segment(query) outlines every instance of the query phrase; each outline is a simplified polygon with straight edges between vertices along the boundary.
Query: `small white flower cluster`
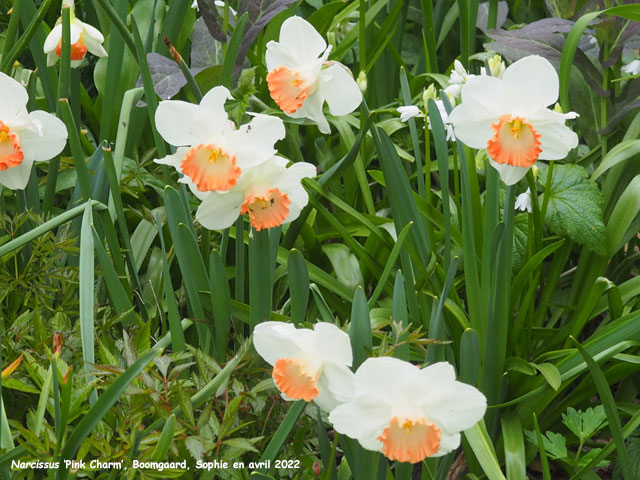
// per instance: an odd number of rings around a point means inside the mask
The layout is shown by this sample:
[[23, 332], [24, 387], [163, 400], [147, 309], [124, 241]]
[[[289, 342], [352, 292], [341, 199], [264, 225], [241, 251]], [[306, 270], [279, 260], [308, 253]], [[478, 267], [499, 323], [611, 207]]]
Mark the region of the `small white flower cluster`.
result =
[[314, 329], [296, 329], [293, 325], [282, 322], [264, 322], [254, 328], [253, 341], [257, 352], [273, 367], [272, 378], [285, 400], [298, 400], [313, 401], [321, 408], [329, 413], [329, 420], [336, 431], [358, 440], [365, 449], [382, 452], [387, 458], [401, 462], [418, 463], [429, 457], [442, 456], [459, 447], [461, 439], [460, 432], [472, 427], [481, 420], [486, 410], [486, 397], [474, 387], [456, 380], [454, 368], [447, 362], [435, 363], [422, 369], [408, 362], [392, 357], [369, 358], [362, 363], [354, 374], [351, 370], [353, 356], [349, 336], [333, 324], [320, 322], [314, 325]]

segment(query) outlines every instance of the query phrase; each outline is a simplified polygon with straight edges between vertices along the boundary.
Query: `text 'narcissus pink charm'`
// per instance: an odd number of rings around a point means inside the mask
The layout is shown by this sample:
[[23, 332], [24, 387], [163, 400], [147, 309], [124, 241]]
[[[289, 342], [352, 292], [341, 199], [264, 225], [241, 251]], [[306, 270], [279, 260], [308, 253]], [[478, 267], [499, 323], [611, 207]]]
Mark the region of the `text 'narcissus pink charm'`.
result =
[[253, 335], [253, 343], [258, 354], [274, 367], [272, 374], [273, 380], [285, 399], [313, 401], [322, 409], [329, 412], [349, 398], [353, 384], [353, 374], [349, 368], [352, 364], [352, 352], [349, 336], [335, 325], [328, 323], [316, 323], [313, 329], [296, 329], [293, 325], [282, 322], [264, 322], [255, 327]]
[[266, 59], [268, 74], [266, 78], [271, 96], [278, 106], [288, 115], [294, 118], [307, 118], [317, 123], [320, 131], [326, 134], [330, 133], [329, 125], [323, 113], [323, 106], [326, 100], [332, 115], [339, 116], [353, 112], [362, 102], [362, 94], [350, 71], [343, 65], [337, 62], [327, 61], [331, 49], [312, 25], [302, 18], [295, 16], [284, 21], [281, 28], [279, 42], [271, 41], [267, 44]]
[[459, 446], [461, 439], [460, 432], [471, 427], [481, 420], [486, 410], [486, 397], [472, 386], [456, 381], [453, 367], [444, 361], [421, 369], [411, 363], [390, 357], [368, 358], [358, 369], [355, 375], [351, 397], [348, 401], [338, 406], [330, 413], [329, 418], [336, 431], [358, 440], [365, 449], [382, 452], [387, 458], [401, 462], [418, 463], [428, 457], [445, 455]]
[[462, 102], [449, 114], [449, 122], [454, 126], [455, 136], [469, 147], [480, 149], [486, 149], [492, 166], [497, 169], [506, 185], [516, 184], [538, 160], [556, 160], [565, 158], [570, 150], [578, 145], [578, 136], [564, 124], [566, 120], [576, 118], [577, 114], [573, 112], [565, 114], [546, 108], [557, 101], [559, 92], [558, 74], [548, 60], [538, 56], [528, 56], [506, 67], [502, 78], [487, 76], [470, 76], [462, 88]]
[[28, 182], [32, 166], [35, 161], [47, 161], [60, 153], [66, 144], [67, 132], [64, 123], [50, 113], [38, 110], [31, 112], [27, 112], [28, 94], [24, 87], [19, 83], [7, 75], [0, 73], [0, 183], [9, 189], [16, 190], [24, 189]]

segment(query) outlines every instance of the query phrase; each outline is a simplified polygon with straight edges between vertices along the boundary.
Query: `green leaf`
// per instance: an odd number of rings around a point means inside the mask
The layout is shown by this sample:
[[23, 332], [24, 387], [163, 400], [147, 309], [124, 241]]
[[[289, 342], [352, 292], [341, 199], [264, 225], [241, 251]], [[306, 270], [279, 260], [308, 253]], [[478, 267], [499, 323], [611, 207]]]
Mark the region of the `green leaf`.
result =
[[[568, 165], [556, 165], [553, 171], [545, 220], [553, 232], [559, 235], [567, 236], [577, 243], [585, 246], [591, 250], [601, 255], [606, 255], [606, 241], [602, 210], [603, 202], [603, 196], [596, 183], [590, 180], [585, 169], [580, 166], [572, 164]], [[539, 180], [542, 185], [546, 184], [548, 169], [541, 169]], [[544, 201], [545, 193], [540, 196], [540, 202]]]
[[539, 364], [532, 364], [536, 369], [540, 371], [549, 385], [556, 391], [560, 388], [561, 384], [561, 377], [559, 372], [556, 366], [550, 363], [543, 363]]
[[599, 405], [594, 408], [589, 408], [585, 411], [580, 410], [576, 411], [573, 407], [569, 407], [566, 414], [562, 414], [562, 420], [569, 430], [577, 436], [581, 443], [590, 438], [597, 431], [601, 428], [606, 419], [606, 414], [603, 406]]
[[323, 245], [322, 249], [329, 259], [333, 267], [339, 282], [352, 291], [359, 286], [364, 286], [364, 282], [360, 266], [356, 257], [346, 245], [334, 243], [333, 244]]
[[[566, 439], [563, 435], [549, 431], [547, 431], [545, 435], [542, 436], [544, 449], [549, 456], [555, 459], [562, 459], [566, 458], [568, 454], [566, 446]], [[527, 438], [534, 444], [539, 447], [535, 433], [531, 431], [525, 431]]]

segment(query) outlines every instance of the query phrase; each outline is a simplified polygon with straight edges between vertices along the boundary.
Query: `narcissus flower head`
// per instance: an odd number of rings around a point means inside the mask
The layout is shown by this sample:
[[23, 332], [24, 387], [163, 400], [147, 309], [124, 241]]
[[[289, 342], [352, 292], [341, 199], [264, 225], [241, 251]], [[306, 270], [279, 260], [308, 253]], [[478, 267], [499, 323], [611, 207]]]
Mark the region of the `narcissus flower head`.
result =
[[[100, 31], [94, 27], [81, 21], [75, 17], [74, 8], [74, 2], [65, 0], [63, 3], [63, 8], [70, 8], [71, 17], [70, 26], [71, 60], [71, 67], [78, 67], [82, 62], [88, 52], [98, 57], [104, 57], [109, 56], [103, 46], [104, 38]], [[44, 45], [44, 51], [47, 55], [47, 66], [53, 66], [61, 56], [62, 40], [62, 24], [60, 18], [57, 23], [46, 38]]]
[[327, 62], [331, 47], [327, 47], [326, 42], [310, 23], [300, 17], [294, 16], [284, 21], [281, 28], [279, 42], [271, 41], [267, 44], [266, 59], [268, 74], [266, 78], [271, 96], [278, 106], [288, 115], [294, 118], [307, 118], [317, 123], [321, 133], [330, 133], [329, 125], [323, 113], [323, 105], [326, 100], [332, 115], [339, 116], [349, 114], [358, 107], [362, 100], [362, 94], [350, 71], [343, 65], [337, 62]]
[[578, 136], [565, 125], [565, 120], [577, 117], [574, 112], [564, 114], [547, 109], [558, 100], [559, 86], [558, 74], [548, 60], [538, 56], [528, 56], [514, 63], [505, 70], [502, 78], [487, 76], [475, 76], [468, 78], [462, 90], [462, 103], [451, 112], [448, 120], [453, 124], [456, 137], [471, 148], [486, 148], [490, 162], [499, 172], [503, 181], [508, 185], [516, 184], [538, 160], [555, 160], [565, 158], [570, 150], [578, 145]]
[[226, 228], [232, 225], [239, 215], [248, 213], [251, 225], [258, 231], [264, 228], [272, 228], [295, 220], [308, 202], [308, 195], [301, 183], [302, 178], [316, 176], [316, 167], [306, 162], [295, 163], [287, 169], [287, 160], [281, 157], [274, 156], [259, 165], [245, 171], [236, 184], [229, 191], [220, 193], [216, 192], [204, 193], [197, 192], [193, 184], [185, 176], [181, 181], [188, 184], [192, 190], [202, 201], [196, 213], [196, 220], [206, 228], [217, 230]]
[[314, 329], [296, 329], [293, 325], [282, 322], [264, 322], [254, 327], [253, 342], [257, 352], [273, 367], [272, 376], [276, 385], [286, 400], [298, 400], [313, 401], [324, 410], [328, 412], [349, 398], [352, 388], [353, 374], [349, 368], [352, 364], [352, 352], [349, 336], [333, 324], [321, 322], [314, 325]]
[[24, 87], [12, 78], [0, 72], [0, 183], [9, 189], [18, 190], [26, 187], [34, 161], [45, 161], [59, 154], [66, 144], [67, 132], [64, 123], [54, 116], [44, 111], [27, 112], [28, 94]]
[[421, 369], [407, 362], [391, 357], [368, 358], [356, 371], [351, 399], [335, 408], [328, 416], [336, 431], [357, 439], [365, 449], [382, 452], [387, 458], [401, 462], [417, 463], [431, 456], [441, 456], [457, 448], [461, 441], [460, 432], [471, 427], [482, 418], [486, 409], [486, 398], [477, 389], [469, 385], [456, 381], [453, 367], [445, 362], [437, 363]]
[[199, 105], [181, 101], [168, 100], [160, 102], [155, 117], [158, 131], [167, 142], [178, 147], [176, 153], [155, 161], [158, 163], [171, 165], [188, 179], [196, 188], [198, 192], [218, 192], [230, 190], [237, 182], [242, 172], [267, 160], [276, 153], [274, 144], [285, 136], [284, 124], [280, 118], [266, 115], [255, 115], [251, 122], [236, 129], [234, 124], [230, 121], [224, 107], [226, 100], [232, 98], [228, 89], [220, 86], [212, 89], [204, 96]]

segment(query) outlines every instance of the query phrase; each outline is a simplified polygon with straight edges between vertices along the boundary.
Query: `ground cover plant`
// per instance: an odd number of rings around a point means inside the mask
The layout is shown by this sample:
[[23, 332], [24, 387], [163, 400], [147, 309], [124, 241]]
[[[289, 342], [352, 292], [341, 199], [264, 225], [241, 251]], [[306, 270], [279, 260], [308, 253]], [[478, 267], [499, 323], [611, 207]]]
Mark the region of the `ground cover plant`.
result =
[[627, 1], [572, 0], [476, 2], [468, 0], [240, 0], [234, 1], [190, 0], [0, 0], [0, 478], [445, 479], [640, 479], [640, 355], [640, 5]]

